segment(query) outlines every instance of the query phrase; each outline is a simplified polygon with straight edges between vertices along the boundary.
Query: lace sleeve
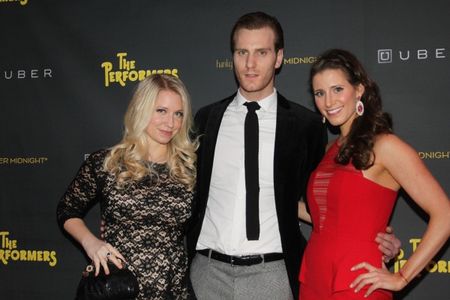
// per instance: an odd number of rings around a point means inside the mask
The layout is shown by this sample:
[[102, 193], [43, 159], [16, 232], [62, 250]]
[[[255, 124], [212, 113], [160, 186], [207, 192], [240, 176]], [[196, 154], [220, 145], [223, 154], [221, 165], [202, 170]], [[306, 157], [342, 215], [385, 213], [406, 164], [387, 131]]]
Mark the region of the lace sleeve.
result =
[[57, 209], [57, 220], [60, 227], [63, 228], [65, 221], [71, 218], [83, 218], [91, 207], [97, 203], [99, 198], [99, 194], [101, 190], [100, 178], [99, 178], [103, 168], [103, 162], [106, 155], [106, 151], [99, 151], [90, 155], [84, 162], [73, 180], [60, 200]]

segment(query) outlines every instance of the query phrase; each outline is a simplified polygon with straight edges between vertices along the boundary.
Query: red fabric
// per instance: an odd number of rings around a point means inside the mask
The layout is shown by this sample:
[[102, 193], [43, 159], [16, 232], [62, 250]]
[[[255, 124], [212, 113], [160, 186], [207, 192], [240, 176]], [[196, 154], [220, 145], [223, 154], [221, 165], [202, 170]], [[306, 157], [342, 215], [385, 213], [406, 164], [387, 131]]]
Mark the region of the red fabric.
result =
[[[384, 231], [391, 213], [397, 196], [397, 192], [382, 186], [364, 177], [361, 171], [355, 169], [351, 164], [344, 166], [335, 163], [334, 159], [339, 149], [336, 142], [329, 150], [320, 164], [312, 174], [308, 186], [308, 203], [313, 222], [313, 230], [304, 255], [299, 278], [301, 282], [300, 295], [300, 300], [343, 299], [363, 299], [364, 292], [355, 293], [349, 287], [350, 283], [360, 274], [367, 271], [363, 270], [352, 272], [349, 268], [364, 261], [381, 268], [382, 254], [378, 249], [378, 244], [374, 241], [377, 233]], [[390, 292], [380, 290], [367, 299], [393, 299]]]

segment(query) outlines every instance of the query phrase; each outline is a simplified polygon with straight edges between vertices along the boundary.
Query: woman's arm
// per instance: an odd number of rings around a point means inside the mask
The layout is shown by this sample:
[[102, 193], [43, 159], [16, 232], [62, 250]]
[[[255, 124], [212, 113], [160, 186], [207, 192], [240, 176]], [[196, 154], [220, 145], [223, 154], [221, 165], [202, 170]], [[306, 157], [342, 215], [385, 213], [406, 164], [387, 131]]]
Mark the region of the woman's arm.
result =
[[109, 252], [108, 259], [120, 268], [121, 264], [117, 258], [123, 259], [123, 257], [110, 245], [98, 239], [86, 226], [83, 218], [89, 209], [98, 202], [99, 194], [102, 190], [101, 185], [98, 180], [99, 172], [103, 167], [103, 162], [106, 154], [106, 150], [101, 150], [91, 154], [83, 163], [75, 177], [58, 203], [57, 212], [57, 218], [59, 226], [66, 231], [77, 241], [81, 244], [89, 258], [93, 261], [96, 269], [96, 276], [99, 272], [100, 268], [100, 264], [104, 267], [105, 273], [109, 273], [106, 256]]
[[69, 218], [64, 224], [64, 228], [74, 239], [80, 243], [88, 256], [93, 262], [96, 270], [95, 275], [97, 276], [100, 269], [100, 264], [104, 269], [106, 274], [109, 274], [109, 271], [107, 263], [109, 260], [114, 263], [117, 267], [122, 268], [122, 264], [118, 258], [125, 260], [121, 254], [113, 247], [109, 244], [97, 238], [87, 227], [82, 219], [78, 218]]
[[376, 269], [365, 262], [354, 267], [357, 269], [366, 268], [369, 272], [360, 276], [353, 282], [351, 287], [355, 287], [359, 291], [365, 284], [372, 284], [368, 291], [368, 295], [374, 290], [378, 288], [393, 290], [400, 290], [415, 277], [426, 266], [448, 239], [450, 234], [450, 203], [448, 198], [443, 189], [431, 174], [423, 163], [414, 149], [394, 135], [384, 135], [377, 139], [375, 150], [376, 159], [389, 173], [392, 177], [408, 194], [430, 217], [427, 228], [417, 249], [402, 268], [401, 272], [394, 274], [382, 269]]

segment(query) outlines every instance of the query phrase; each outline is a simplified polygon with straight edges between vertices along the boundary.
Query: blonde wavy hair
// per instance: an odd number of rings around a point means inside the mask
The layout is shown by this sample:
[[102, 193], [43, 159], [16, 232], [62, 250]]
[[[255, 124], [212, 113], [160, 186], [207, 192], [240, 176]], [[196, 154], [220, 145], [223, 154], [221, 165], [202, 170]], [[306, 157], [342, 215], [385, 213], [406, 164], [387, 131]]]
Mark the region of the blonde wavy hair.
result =
[[124, 134], [121, 142], [112, 147], [104, 162], [104, 169], [115, 176], [116, 186], [121, 188], [130, 183], [139, 180], [148, 175], [157, 176], [155, 170], [148, 164], [149, 144], [149, 137], [146, 130], [155, 109], [155, 103], [160, 90], [170, 90], [180, 95], [183, 103], [183, 117], [182, 124], [178, 132], [168, 144], [168, 157], [167, 162], [170, 172], [170, 177], [183, 184], [192, 192], [196, 177], [196, 150], [198, 146], [198, 141], [191, 138], [193, 124], [190, 98], [186, 88], [180, 79], [170, 75], [155, 74], [146, 78], [139, 83], [126, 112], [124, 119]]

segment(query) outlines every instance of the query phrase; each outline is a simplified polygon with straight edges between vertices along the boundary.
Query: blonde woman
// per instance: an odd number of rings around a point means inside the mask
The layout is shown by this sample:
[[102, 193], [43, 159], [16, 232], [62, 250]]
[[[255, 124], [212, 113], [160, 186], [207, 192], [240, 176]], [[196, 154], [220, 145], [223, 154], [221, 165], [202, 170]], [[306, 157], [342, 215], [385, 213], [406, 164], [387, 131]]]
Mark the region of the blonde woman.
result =
[[[191, 297], [187, 276], [187, 258], [183, 242], [184, 230], [188, 219], [191, 215], [196, 172], [195, 166], [197, 142], [190, 139], [190, 133], [192, 124], [190, 100], [184, 84], [177, 78], [165, 75], [152, 75], [139, 84], [126, 112], [124, 121], [125, 129], [122, 141], [111, 148], [92, 153], [82, 166], [59, 203], [57, 211], [58, 223], [79, 242], [93, 262], [97, 275], [102, 267], [108, 275], [108, 260], [121, 268], [121, 260], [126, 261], [130, 270], [134, 271], [139, 283], [140, 291], [137, 299], [187, 299]], [[82, 218], [92, 205], [100, 201], [101, 216], [105, 223], [104, 240], [97, 238], [86, 226]]]

